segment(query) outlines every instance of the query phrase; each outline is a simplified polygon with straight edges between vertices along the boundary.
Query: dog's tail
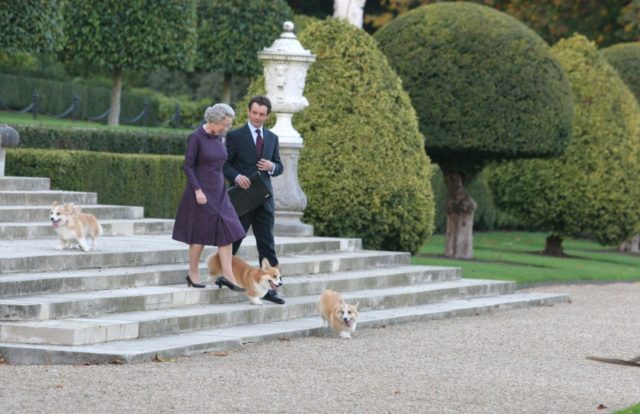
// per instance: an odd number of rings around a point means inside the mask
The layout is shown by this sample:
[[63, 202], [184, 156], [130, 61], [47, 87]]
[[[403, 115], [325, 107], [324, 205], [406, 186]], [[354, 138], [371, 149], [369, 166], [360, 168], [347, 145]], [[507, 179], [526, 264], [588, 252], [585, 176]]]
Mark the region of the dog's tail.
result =
[[219, 256], [217, 252], [216, 252], [212, 254], [207, 258], [207, 265], [209, 272], [210, 276], [217, 276], [222, 274], [222, 268]]

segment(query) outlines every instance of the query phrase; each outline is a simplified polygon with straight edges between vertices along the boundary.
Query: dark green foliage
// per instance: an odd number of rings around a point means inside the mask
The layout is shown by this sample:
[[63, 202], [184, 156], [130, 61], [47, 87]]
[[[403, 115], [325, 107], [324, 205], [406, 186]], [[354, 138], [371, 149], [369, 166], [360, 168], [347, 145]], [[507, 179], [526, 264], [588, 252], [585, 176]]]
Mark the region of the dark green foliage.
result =
[[300, 15], [296, 14], [293, 18], [294, 27], [294, 31], [297, 35], [297, 33], [301, 33], [309, 24], [319, 21], [319, 19], [318, 18], [305, 15]]
[[196, 28], [195, 0], [173, 0], [161, 2], [149, 0], [102, 0], [98, 4], [84, 0], [66, 0], [65, 17], [65, 34], [68, 39], [63, 55], [67, 61], [74, 61], [108, 73], [114, 73], [125, 70], [148, 70], [160, 67], [183, 69], [191, 69], [195, 54]]
[[[4, 74], [0, 74], [0, 98], [6, 106], [14, 110], [20, 110], [28, 106], [32, 100], [32, 93], [35, 89], [40, 96], [40, 100], [38, 113], [53, 115], [62, 113], [71, 106], [74, 94], [78, 96], [80, 106], [78, 114], [81, 119], [102, 114], [110, 105], [111, 89], [78, 82], [65, 82]], [[121, 118], [123, 122], [127, 119], [132, 119], [143, 110], [145, 99], [149, 99], [150, 111], [147, 120], [147, 126], [154, 126], [165, 120], [159, 117], [159, 105], [158, 100], [153, 98], [152, 94], [138, 94], [123, 92], [121, 100], [122, 104]], [[142, 126], [142, 119], [136, 124]]]
[[616, 70], [622, 79], [638, 100], [640, 100], [640, 43], [636, 42], [631, 42], [616, 45], [602, 49], [601, 52], [605, 58]]
[[200, 0], [198, 4], [198, 41], [196, 63], [196, 69], [202, 71], [222, 71], [233, 75], [252, 76], [259, 74], [262, 68], [257, 58], [257, 52], [270, 45], [277, 39], [282, 30], [283, 21], [291, 20], [293, 14], [284, 0]]
[[14, 128], [20, 135], [19, 147], [24, 148], [56, 149], [122, 153], [144, 153], [180, 155], [185, 153], [186, 147], [186, 140], [189, 134], [183, 131], [174, 133], [164, 132], [139, 132], [111, 129], [58, 128], [39, 126], [15, 126]]
[[6, 156], [6, 175], [16, 176], [50, 177], [52, 189], [98, 192], [98, 203], [143, 206], [146, 217], [173, 218], [185, 184], [185, 178], [182, 172], [183, 156], [135, 155], [91, 152], [26, 149], [8, 149]]
[[[308, 201], [303, 220], [314, 225], [316, 234], [326, 236], [361, 237], [366, 248], [416, 252], [433, 230], [433, 197], [430, 184], [431, 169], [430, 162], [423, 150], [423, 138], [418, 129], [416, 115], [398, 77], [393, 71], [371, 37], [363, 31], [336, 19], [311, 23], [298, 37], [303, 47], [317, 55], [317, 60], [309, 69], [304, 94], [310, 106], [294, 116], [293, 123], [305, 140], [299, 161], [298, 176]], [[249, 89], [249, 96], [264, 92], [264, 79], [260, 76]], [[239, 106], [237, 125], [246, 119], [246, 101]]]
[[0, 5], [0, 50], [10, 53], [25, 51], [38, 52], [53, 52], [61, 48], [63, 40], [63, 21], [59, 1], [53, 0], [1, 0]]
[[570, 85], [556, 59], [552, 57], [545, 42], [523, 24], [511, 17], [488, 7], [469, 3], [440, 3], [421, 7], [398, 17], [380, 29], [374, 36], [401, 78], [417, 112], [427, 151], [433, 160], [442, 166], [447, 165], [452, 169], [472, 174], [478, 171], [487, 160], [509, 158], [554, 156], [560, 154], [569, 142], [572, 126], [572, 105]]
[[572, 142], [560, 158], [545, 160], [526, 160], [510, 162], [488, 170], [488, 178], [497, 206], [517, 215], [527, 222], [530, 229], [544, 230], [560, 236], [592, 236], [602, 244], [617, 244], [640, 231], [640, 210], [638, 204], [640, 193], [640, 121], [638, 103], [615, 71], [598, 52], [595, 45], [582, 36], [575, 36], [556, 45], [551, 50], [561, 63], [571, 81], [575, 102], [575, 129]]

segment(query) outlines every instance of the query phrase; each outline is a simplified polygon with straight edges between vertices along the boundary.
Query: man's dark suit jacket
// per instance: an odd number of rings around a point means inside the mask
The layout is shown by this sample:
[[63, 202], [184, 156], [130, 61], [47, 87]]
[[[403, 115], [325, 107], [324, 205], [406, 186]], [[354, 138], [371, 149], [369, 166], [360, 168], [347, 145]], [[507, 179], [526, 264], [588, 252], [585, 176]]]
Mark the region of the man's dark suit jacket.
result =
[[[262, 157], [258, 157], [252, 134], [247, 123], [244, 126], [231, 131], [226, 135], [226, 146], [228, 154], [228, 158], [223, 167], [223, 171], [225, 178], [233, 184], [236, 177], [239, 173], [248, 177], [258, 170], [257, 165], [259, 159], [263, 158], [272, 162], [276, 165], [272, 176], [277, 176], [283, 173], [283, 165], [280, 158], [278, 136], [274, 134], [265, 127], [262, 128], [264, 141]], [[273, 192], [271, 177], [267, 171], [261, 171], [261, 175], [271, 191]], [[273, 197], [269, 197], [263, 206], [268, 211], [273, 214], [274, 212], [274, 204]]]

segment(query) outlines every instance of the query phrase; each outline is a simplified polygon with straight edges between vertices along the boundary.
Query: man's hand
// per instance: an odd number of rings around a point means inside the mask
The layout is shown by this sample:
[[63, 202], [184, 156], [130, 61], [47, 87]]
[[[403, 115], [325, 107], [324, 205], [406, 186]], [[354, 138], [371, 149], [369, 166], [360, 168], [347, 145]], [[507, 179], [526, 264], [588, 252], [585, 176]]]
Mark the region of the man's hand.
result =
[[241, 188], [245, 190], [249, 188], [251, 184], [251, 182], [249, 178], [245, 176], [240, 174], [235, 179], [236, 184], [240, 186]]
[[258, 170], [270, 172], [274, 168], [274, 164], [272, 162], [265, 159], [260, 159], [257, 164]]

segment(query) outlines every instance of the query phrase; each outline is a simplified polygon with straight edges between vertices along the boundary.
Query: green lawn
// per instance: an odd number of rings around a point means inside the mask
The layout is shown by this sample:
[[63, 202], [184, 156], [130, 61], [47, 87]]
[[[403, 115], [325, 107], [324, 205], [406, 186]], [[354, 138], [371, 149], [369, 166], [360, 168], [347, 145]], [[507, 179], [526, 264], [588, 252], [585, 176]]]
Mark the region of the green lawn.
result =
[[516, 281], [520, 285], [542, 283], [558, 283], [584, 281], [627, 281], [640, 280], [640, 256], [617, 253], [614, 247], [605, 247], [591, 241], [576, 239], [566, 239], [563, 244], [566, 254], [570, 257], [558, 258], [544, 256], [539, 253], [544, 247], [546, 233], [506, 232], [474, 233], [474, 260], [447, 259], [443, 256], [445, 241], [444, 235], [434, 235], [430, 241], [424, 245], [412, 259], [412, 264], [455, 266], [461, 267], [464, 278], [474, 278], [508, 280]]
[[[16, 112], [6, 111], [0, 111], [0, 124], [7, 124], [11, 126], [21, 125], [40, 126], [47, 126], [75, 128], [115, 128], [108, 126], [104, 123], [88, 121], [73, 121], [70, 119], [60, 119], [48, 116], [40, 115], [40, 113], [34, 121], [32, 114], [24, 114]], [[125, 125], [114, 127], [121, 130], [148, 131], [182, 131], [186, 133], [192, 132], [190, 129], [181, 129], [148, 127]]]
[[623, 410], [615, 412], [614, 414], [640, 414], [640, 404], [638, 404]]

